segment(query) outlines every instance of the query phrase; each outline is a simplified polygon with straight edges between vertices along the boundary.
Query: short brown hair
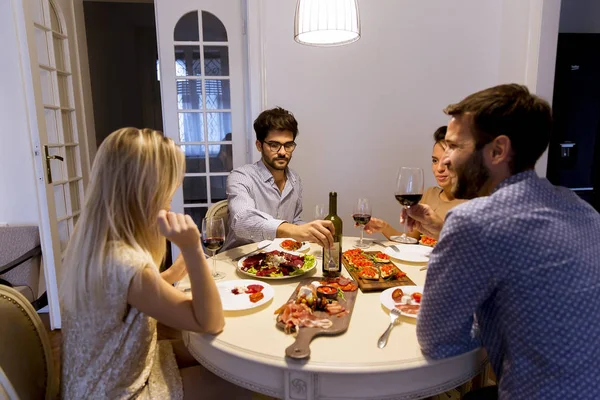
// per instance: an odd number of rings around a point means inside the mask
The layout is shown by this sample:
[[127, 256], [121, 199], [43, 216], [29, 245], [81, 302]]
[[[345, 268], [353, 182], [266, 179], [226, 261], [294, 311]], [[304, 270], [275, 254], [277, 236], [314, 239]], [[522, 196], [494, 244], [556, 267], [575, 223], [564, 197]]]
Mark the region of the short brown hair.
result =
[[256, 119], [253, 125], [256, 135], [257, 140], [263, 142], [271, 130], [275, 130], [279, 131], [286, 130], [293, 132], [294, 141], [298, 133], [298, 124], [292, 113], [280, 107], [275, 107], [275, 108], [263, 111]]
[[469, 114], [473, 116], [473, 134], [475, 138], [476, 148], [478, 150], [499, 136], [504, 135], [510, 139], [513, 152], [513, 159], [510, 167], [513, 174], [532, 168], [548, 146], [552, 130], [552, 118], [551, 107], [546, 101], [535, 95], [530, 93], [526, 86], [515, 84], [506, 84], [493, 87], [471, 94], [458, 103], [450, 105], [443, 110], [447, 115], [454, 116]]

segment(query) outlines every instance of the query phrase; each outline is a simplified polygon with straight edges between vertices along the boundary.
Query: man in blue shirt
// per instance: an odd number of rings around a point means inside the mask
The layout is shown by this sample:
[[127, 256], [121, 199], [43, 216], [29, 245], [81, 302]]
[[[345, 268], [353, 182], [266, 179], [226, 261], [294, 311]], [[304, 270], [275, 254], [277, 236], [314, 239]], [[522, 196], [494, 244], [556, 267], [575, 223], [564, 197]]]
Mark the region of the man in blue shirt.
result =
[[484, 345], [499, 383], [496, 396], [501, 399], [599, 399], [600, 395], [598, 376], [600, 361], [600, 214], [569, 190], [554, 186], [534, 173], [534, 165], [548, 145], [552, 126], [550, 105], [519, 85], [502, 85], [478, 92], [444, 109], [451, 118], [446, 137], [448, 146], [442, 161], [456, 174], [453, 190], [455, 197], [473, 200], [453, 208], [443, 223], [424, 205], [409, 208], [409, 228], [421, 228], [439, 240], [431, 256], [417, 327], [418, 339], [424, 354], [433, 359], [451, 357]]

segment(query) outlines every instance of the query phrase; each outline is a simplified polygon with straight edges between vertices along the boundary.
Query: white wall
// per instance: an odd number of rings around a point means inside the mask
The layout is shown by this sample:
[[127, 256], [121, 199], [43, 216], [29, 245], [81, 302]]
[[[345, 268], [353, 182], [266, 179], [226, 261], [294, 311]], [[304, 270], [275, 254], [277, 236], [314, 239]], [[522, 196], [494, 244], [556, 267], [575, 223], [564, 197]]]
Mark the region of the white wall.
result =
[[[317, 48], [298, 45], [293, 39], [294, 1], [262, 0], [250, 5], [250, 26], [257, 22], [261, 27], [250, 30], [250, 72], [254, 79], [253, 90], [261, 90], [261, 96], [254, 96], [253, 117], [264, 107], [279, 105], [292, 111], [299, 121], [300, 134], [291, 166], [301, 174], [305, 186], [304, 219], [311, 220], [315, 203], [326, 202], [328, 191], [337, 190], [339, 201], [338, 209], [345, 222], [345, 235], [357, 235], [350, 218], [353, 204], [359, 196], [372, 199], [374, 215], [394, 222], [398, 220], [399, 207], [393, 196], [396, 174], [399, 166], [418, 166], [425, 169], [427, 187], [435, 183], [429, 164], [433, 131], [448, 120], [441, 109], [473, 92], [499, 83], [516, 82], [536, 86], [538, 64], [548, 63], [547, 57], [540, 61], [539, 43], [549, 38], [540, 36], [543, 3], [558, 10], [561, 0], [510, 0], [502, 2], [484, 2], [477, 0], [415, 2], [404, 0], [372, 0], [359, 2], [363, 37], [355, 44], [333, 48]], [[546, 163], [542, 162], [538, 170], [544, 176]], [[559, 29], [545, 32], [552, 39]], [[549, 58], [553, 78], [554, 59]], [[259, 97], [263, 104], [255, 104]]]
[[0, 131], [0, 189], [2, 193], [0, 197], [0, 223], [21, 224], [38, 224], [37, 196], [35, 187], [33, 157], [31, 151], [28, 122], [25, 104], [25, 96], [19, 64], [20, 59], [14, 19], [10, 1], [0, 1], [0, 8], [0, 76], [0, 120], [2, 124]]
[[560, 14], [560, 32], [569, 33], [600, 33], [600, 1], [596, 0], [563, 0], [562, 2]]

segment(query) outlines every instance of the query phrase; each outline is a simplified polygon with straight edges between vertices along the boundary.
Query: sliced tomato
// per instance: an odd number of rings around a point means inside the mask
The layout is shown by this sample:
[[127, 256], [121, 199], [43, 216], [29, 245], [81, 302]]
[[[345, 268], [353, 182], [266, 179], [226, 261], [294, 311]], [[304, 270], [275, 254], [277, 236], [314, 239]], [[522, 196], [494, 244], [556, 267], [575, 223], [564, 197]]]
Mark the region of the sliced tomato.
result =
[[247, 289], [246, 293], [255, 293], [260, 292], [265, 288], [262, 286], [257, 284], [247, 285]]
[[399, 302], [403, 296], [404, 294], [402, 290], [403, 289], [397, 288], [399, 289], [395, 289], [392, 293], [392, 298], [395, 302]]

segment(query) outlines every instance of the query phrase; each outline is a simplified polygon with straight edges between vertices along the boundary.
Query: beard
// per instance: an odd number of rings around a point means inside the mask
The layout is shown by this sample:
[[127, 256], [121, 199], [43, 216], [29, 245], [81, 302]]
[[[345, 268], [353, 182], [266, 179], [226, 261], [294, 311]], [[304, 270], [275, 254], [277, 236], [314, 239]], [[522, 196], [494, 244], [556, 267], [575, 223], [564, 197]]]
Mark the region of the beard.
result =
[[453, 168], [456, 175], [452, 191], [453, 196], [458, 199], [464, 199], [469, 200], [478, 197], [481, 191], [490, 178], [490, 174], [484, 163], [482, 150], [477, 150], [461, 165]]
[[[263, 154], [263, 162], [270, 167], [275, 170], [285, 170], [287, 167], [291, 158], [292, 157], [285, 157], [275, 156], [271, 158], [265, 157]], [[277, 163], [275, 162], [279, 160], [285, 160], [285, 163]]]

